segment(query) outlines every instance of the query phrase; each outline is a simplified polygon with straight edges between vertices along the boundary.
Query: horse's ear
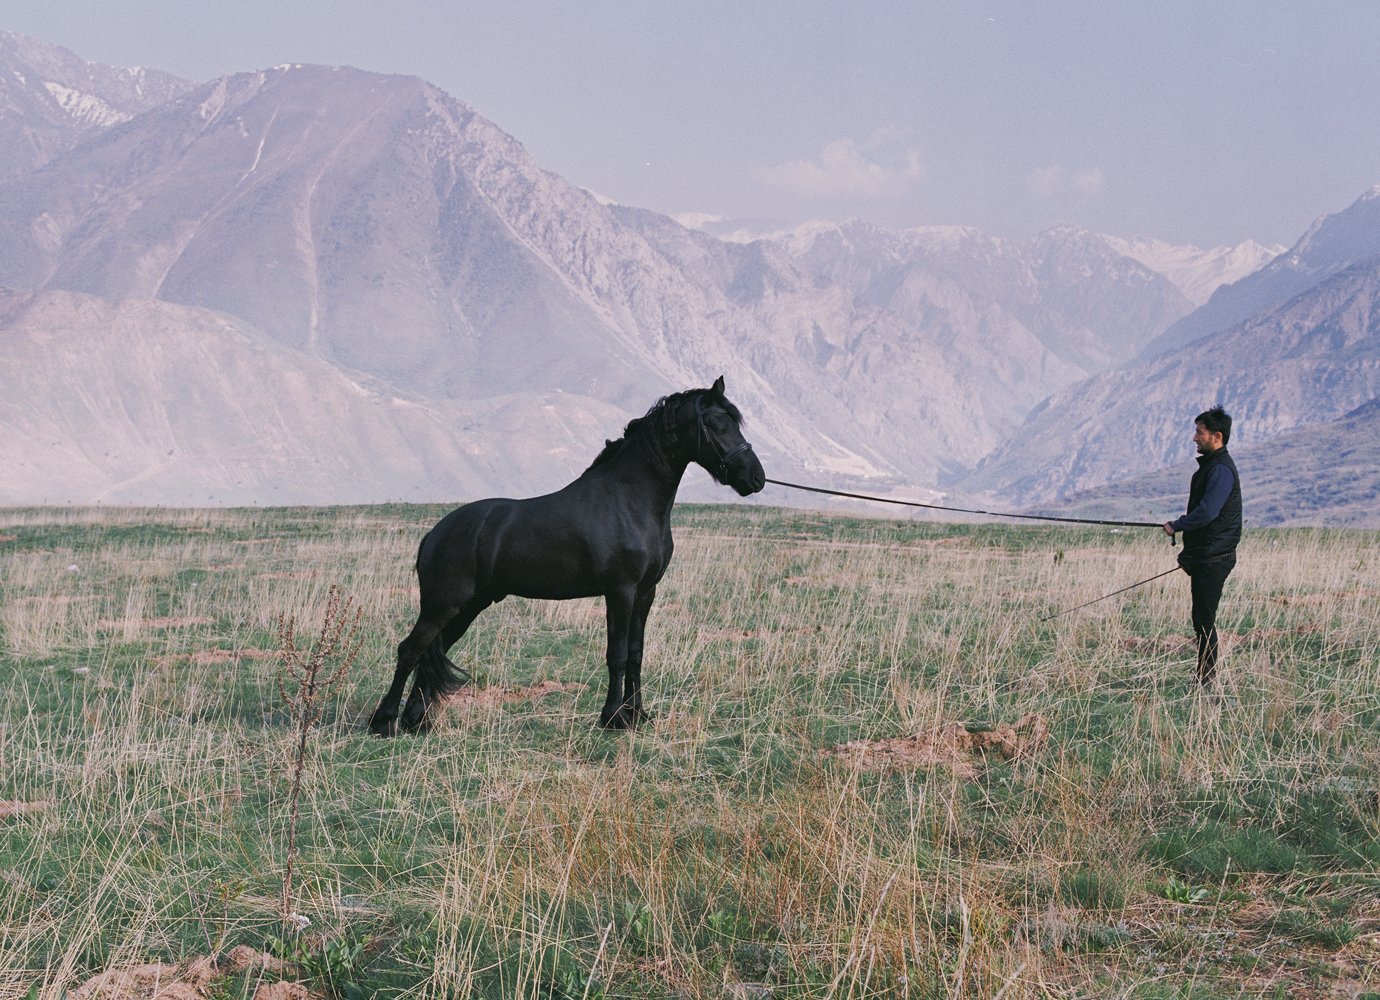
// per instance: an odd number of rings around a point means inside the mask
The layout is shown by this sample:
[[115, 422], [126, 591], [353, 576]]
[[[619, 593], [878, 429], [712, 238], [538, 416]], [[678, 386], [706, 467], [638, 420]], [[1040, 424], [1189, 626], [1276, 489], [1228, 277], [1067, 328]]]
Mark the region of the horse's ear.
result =
[[716, 380], [710, 390], [717, 396], [723, 396], [725, 391], [725, 383], [724, 378], [721, 374]]

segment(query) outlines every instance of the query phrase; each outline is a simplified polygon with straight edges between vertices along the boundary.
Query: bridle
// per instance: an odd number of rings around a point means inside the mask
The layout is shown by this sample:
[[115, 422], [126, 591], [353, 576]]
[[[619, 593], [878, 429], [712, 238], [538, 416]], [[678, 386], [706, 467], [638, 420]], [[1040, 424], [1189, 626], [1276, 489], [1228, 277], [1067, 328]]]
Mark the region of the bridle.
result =
[[[726, 482], [728, 475], [728, 463], [738, 455], [752, 450], [751, 444], [745, 440], [737, 446], [726, 452], [720, 452], [717, 443], [708, 433], [704, 421], [702, 403], [703, 393], [695, 395], [695, 413], [697, 425], [697, 438], [696, 451], [701, 461], [720, 482]], [[706, 442], [709, 446], [717, 465], [717, 469], [712, 467], [713, 463], [703, 463], [703, 456]]]

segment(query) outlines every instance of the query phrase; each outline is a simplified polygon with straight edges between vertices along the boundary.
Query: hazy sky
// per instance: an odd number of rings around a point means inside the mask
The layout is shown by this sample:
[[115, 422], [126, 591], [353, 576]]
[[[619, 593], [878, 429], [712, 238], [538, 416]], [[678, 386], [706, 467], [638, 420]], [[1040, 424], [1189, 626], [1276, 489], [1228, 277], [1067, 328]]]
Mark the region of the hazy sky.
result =
[[1246, 239], [1291, 244], [1318, 215], [1340, 210], [1380, 181], [1380, 2], [1353, 2], [898, 2], [779, 0], [568, 0], [3, 0], [0, 26], [66, 47], [92, 61], [157, 68], [197, 80], [289, 62], [320, 63], [423, 76], [521, 140], [541, 165], [609, 198], [670, 214], [694, 212], [788, 221], [860, 217], [887, 227], [959, 223], [1014, 237], [1066, 222], [1113, 234], [1213, 245]]

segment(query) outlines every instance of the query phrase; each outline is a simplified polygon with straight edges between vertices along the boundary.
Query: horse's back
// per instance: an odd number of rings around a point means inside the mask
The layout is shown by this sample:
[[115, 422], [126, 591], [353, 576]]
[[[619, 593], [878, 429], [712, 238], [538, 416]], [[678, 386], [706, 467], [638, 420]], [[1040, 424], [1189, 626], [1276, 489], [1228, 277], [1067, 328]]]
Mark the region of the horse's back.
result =
[[495, 600], [511, 595], [533, 598], [560, 599], [601, 595], [619, 581], [644, 579], [649, 573], [659, 578], [670, 552], [658, 525], [633, 525], [618, 516], [607, 496], [573, 485], [563, 490], [529, 499], [491, 498], [464, 505], [445, 516], [422, 541], [416, 565], [425, 600], [429, 586], [438, 599], [465, 602], [469, 593]]

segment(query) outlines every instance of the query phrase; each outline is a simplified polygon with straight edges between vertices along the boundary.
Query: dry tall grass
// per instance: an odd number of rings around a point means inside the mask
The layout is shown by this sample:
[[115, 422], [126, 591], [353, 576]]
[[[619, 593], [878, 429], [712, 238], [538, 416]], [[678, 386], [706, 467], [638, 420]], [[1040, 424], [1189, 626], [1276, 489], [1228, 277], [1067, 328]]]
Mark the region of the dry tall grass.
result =
[[[356, 990], [436, 996], [948, 997], [1159, 996], [1351, 995], [1378, 987], [1369, 968], [1377, 943], [1377, 810], [1380, 534], [1304, 530], [1250, 534], [1224, 600], [1221, 686], [1207, 695], [1193, 688], [1186, 580], [1176, 576], [1049, 623], [1038, 620], [1172, 565], [1164, 538], [1066, 529], [961, 527], [847, 519], [764, 509], [692, 508], [679, 513], [678, 552], [650, 621], [646, 677], [656, 724], [628, 735], [595, 730], [603, 673], [602, 603], [506, 601], [486, 612], [452, 656], [485, 685], [568, 684], [538, 699], [457, 699], [426, 738], [377, 741], [363, 731], [416, 607], [409, 563], [436, 511], [0, 511], [0, 664], [9, 694], [0, 715], [0, 800], [15, 806], [0, 822], [0, 998], [72, 988], [100, 969], [264, 945], [274, 933], [296, 734], [275, 690], [277, 620], [321, 621], [334, 585], [357, 602], [366, 625], [362, 655], [328, 707], [303, 779], [298, 905], [321, 963], [299, 969], [319, 987], [331, 961]], [[1050, 742], [1017, 760], [976, 759], [973, 778], [946, 767], [872, 771], [826, 754], [843, 742], [932, 734], [948, 724], [1006, 724], [1032, 712], [1049, 723]], [[252, 992], [240, 979], [218, 987], [226, 997]], [[362, 946], [351, 961], [332, 942]]]

